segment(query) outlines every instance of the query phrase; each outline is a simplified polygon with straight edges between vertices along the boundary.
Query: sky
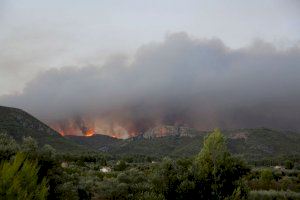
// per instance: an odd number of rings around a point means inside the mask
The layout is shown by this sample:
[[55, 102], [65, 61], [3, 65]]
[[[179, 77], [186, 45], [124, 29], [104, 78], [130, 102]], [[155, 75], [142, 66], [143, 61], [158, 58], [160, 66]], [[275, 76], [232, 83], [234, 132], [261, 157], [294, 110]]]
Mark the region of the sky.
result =
[[128, 0], [119, 1], [115, 0], [15, 0], [0, 0], [0, 95], [21, 93], [28, 82], [40, 73], [48, 69], [69, 66], [78, 66], [83, 67], [93, 65], [100, 65], [111, 57], [123, 55], [130, 56], [134, 55], [138, 48], [143, 45], [154, 42], [162, 42], [170, 33], [185, 32], [195, 38], [218, 38], [231, 48], [239, 48], [250, 45], [252, 41], [259, 39], [269, 42], [281, 48], [299, 44], [300, 38], [300, 3], [296, 0], [262, 0], [246, 1], [234, 0], [221, 2], [216, 0], [209, 1], [199, 0], [154, 0], [150, 1]]

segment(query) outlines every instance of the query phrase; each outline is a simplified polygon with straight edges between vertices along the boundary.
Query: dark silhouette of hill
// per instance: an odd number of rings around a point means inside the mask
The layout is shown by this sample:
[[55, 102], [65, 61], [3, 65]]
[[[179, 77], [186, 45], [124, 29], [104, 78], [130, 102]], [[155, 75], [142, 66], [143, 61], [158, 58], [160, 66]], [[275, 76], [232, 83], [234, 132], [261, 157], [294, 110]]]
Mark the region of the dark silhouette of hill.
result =
[[23, 138], [30, 136], [37, 140], [39, 146], [44, 146], [42, 145], [48, 144], [52, 146], [57, 150], [66, 152], [71, 151], [80, 151], [86, 148], [77, 144], [63, 137], [57, 132], [36, 118], [24, 111], [20, 109], [0, 106], [0, 133], [5, 133], [12, 136], [17, 142], [21, 142]]

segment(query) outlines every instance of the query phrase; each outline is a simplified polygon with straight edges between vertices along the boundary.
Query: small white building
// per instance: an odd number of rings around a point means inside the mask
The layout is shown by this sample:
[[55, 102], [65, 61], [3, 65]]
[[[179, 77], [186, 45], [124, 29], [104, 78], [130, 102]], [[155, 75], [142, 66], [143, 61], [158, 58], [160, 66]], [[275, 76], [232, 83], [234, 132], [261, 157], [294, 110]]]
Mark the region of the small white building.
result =
[[106, 173], [111, 172], [111, 168], [107, 167], [102, 167], [100, 170], [101, 172]]

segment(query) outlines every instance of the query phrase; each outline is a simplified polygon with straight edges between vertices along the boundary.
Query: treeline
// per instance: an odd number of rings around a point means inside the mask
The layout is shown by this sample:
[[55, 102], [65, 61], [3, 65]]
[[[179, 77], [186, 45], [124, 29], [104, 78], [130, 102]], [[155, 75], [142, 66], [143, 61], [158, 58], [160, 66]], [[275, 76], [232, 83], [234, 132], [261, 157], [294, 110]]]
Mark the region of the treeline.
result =
[[157, 158], [141, 155], [127, 155], [122, 157], [94, 152], [85, 152], [74, 154], [61, 154], [47, 144], [39, 149], [35, 140], [29, 137], [23, 139], [22, 144], [17, 144], [14, 139], [4, 134], [0, 134], [0, 157], [1, 161], [0, 168], [0, 199], [103, 199], [162, 200], [203, 199], [298, 199], [300, 190], [300, 174], [294, 159], [286, 160], [285, 164], [291, 169], [277, 169], [269, 168], [251, 168], [244, 161], [231, 155], [227, 149], [226, 140], [219, 130], [216, 130], [205, 138], [201, 151], [194, 157], [176, 159], [166, 158]]
[[256, 167], [257, 166], [275, 166], [279, 165], [280, 166], [284, 166], [287, 168], [294, 168], [300, 169], [300, 155], [283, 155], [279, 156], [267, 158], [256, 160], [248, 160], [248, 163]]

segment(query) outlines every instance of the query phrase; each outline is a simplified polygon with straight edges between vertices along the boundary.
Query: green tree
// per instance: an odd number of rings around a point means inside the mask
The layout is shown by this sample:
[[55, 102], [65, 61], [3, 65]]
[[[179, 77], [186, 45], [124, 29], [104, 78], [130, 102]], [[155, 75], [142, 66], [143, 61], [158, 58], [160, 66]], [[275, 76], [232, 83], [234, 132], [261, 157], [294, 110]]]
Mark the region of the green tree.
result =
[[177, 199], [178, 195], [177, 191], [179, 186], [181, 182], [180, 177], [181, 170], [179, 170], [178, 166], [175, 161], [172, 160], [166, 157], [156, 171], [152, 179], [152, 183], [154, 186], [153, 188], [156, 193], [161, 194], [166, 198], [164, 199]]
[[287, 160], [285, 163], [285, 168], [288, 169], [293, 169], [294, 167], [294, 162], [290, 161], [292, 160]]
[[21, 200], [28, 199], [41, 200], [46, 199], [47, 195], [48, 188], [47, 187], [47, 183], [46, 179], [42, 179], [39, 183], [38, 180], [38, 171], [39, 169], [37, 163], [32, 161], [27, 160], [25, 154], [17, 153], [13, 161], [14, 162], [5, 161], [1, 162], [0, 167], [0, 194], [1, 198], [9, 200]]
[[33, 138], [29, 136], [30, 137], [24, 137], [23, 140], [22, 146], [21, 148], [22, 152], [32, 155], [36, 155], [38, 149], [38, 145], [36, 140]]
[[247, 197], [248, 191], [242, 179], [243, 176], [247, 174], [250, 170], [242, 161], [231, 156], [226, 146], [226, 141], [224, 137], [217, 128], [214, 132], [207, 136], [204, 142], [204, 146], [194, 161], [184, 160], [179, 160], [176, 162], [170, 159], [165, 159], [160, 165], [154, 174], [152, 179], [153, 189], [155, 193], [160, 194], [167, 200], [182, 199], [186, 200], [189, 199], [246, 199]]
[[127, 167], [127, 165], [125, 161], [124, 160], [120, 160], [120, 162], [119, 160], [115, 166], [114, 165], [114, 170], [118, 171], [122, 171], [126, 169]]
[[52, 145], [46, 144], [42, 147], [41, 151], [41, 155], [47, 157], [52, 158], [50, 159], [54, 159], [55, 158], [57, 153], [56, 154], [56, 150], [51, 146]]
[[6, 134], [2, 133], [0, 135], [0, 160], [5, 160], [10, 159], [10, 157], [16, 153], [18, 151], [19, 147], [15, 140], [10, 136]]
[[[200, 198], [207, 199], [224, 199], [230, 197], [237, 188], [240, 187], [242, 177], [247, 174], [250, 170], [242, 161], [238, 159], [231, 156], [226, 146], [226, 142], [225, 138], [221, 133], [220, 129], [215, 129], [213, 133], [210, 134], [205, 138], [203, 147], [201, 151], [198, 155], [195, 160], [195, 165], [193, 169], [195, 174], [196, 184], [196, 189]], [[246, 193], [240, 191], [240, 194], [247, 195]], [[240, 198], [246, 198], [245, 196], [241, 196]]]
[[267, 183], [267, 184], [274, 179], [273, 172], [269, 169], [263, 169], [260, 174], [260, 178], [262, 181]]

